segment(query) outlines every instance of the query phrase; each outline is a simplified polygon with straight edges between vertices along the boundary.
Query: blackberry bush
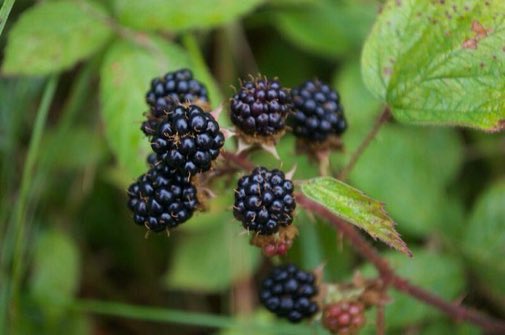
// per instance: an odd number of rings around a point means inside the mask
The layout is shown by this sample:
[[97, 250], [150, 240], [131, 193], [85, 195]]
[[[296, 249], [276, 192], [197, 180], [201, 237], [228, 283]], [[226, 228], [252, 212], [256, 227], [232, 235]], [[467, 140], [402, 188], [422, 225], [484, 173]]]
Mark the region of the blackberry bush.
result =
[[347, 125], [343, 110], [338, 93], [334, 91], [326, 84], [318, 80], [309, 80], [291, 91], [294, 112], [289, 120], [294, 134], [299, 138], [311, 142], [323, 142], [333, 135], [341, 135], [345, 130]]
[[364, 307], [362, 303], [355, 301], [342, 301], [337, 303], [326, 305], [323, 309], [322, 323], [328, 330], [334, 334], [343, 335], [351, 335], [356, 334], [358, 330], [362, 328], [365, 324]]
[[186, 176], [190, 176], [202, 172], [208, 171], [211, 167], [212, 162], [217, 158], [224, 143], [225, 138], [218, 124], [210, 113], [205, 112], [199, 107], [195, 105], [190, 105], [187, 107], [178, 104], [175, 108], [167, 110], [164, 116], [153, 133], [151, 141], [151, 148], [157, 153], [159, 160], [163, 161], [167, 166]]
[[188, 182], [186, 177], [175, 172], [162, 163], [158, 163], [146, 173], [140, 176], [128, 189], [128, 207], [132, 210], [135, 223], [146, 226], [150, 230], [157, 232], [174, 228], [189, 219], [199, 204], [197, 197], [197, 190], [192, 184]]
[[294, 187], [292, 182], [286, 179], [284, 173], [279, 170], [269, 170], [263, 167], [259, 167], [254, 169], [250, 175], [246, 175], [240, 178], [238, 182], [238, 186], [235, 192], [235, 199], [233, 212], [236, 219], [240, 221], [245, 229], [265, 235], [270, 235], [278, 231], [280, 227], [291, 225], [293, 218], [293, 212], [296, 206], [295, 200], [293, 194]]
[[285, 318], [294, 323], [300, 322], [303, 319], [312, 317], [318, 310], [318, 306], [314, 299], [318, 292], [315, 276], [311, 273], [299, 269], [294, 265], [289, 265], [281, 266], [274, 268], [270, 274], [262, 283], [259, 295], [261, 303], [269, 310], [281, 318]]
[[231, 120], [236, 127], [239, 133], [243, 135], [248, 142], [257, 142], [262, 138], [275, 138], [281, 135], [284, 130], [287, 116], [291, 109], [291, 100], [288, 90], [282, 87], [280, 82], [276, 80], [269, 80], [266, 78], [257, 78], [250, 81], [243, 82], [238, 92], [232, 97], [230, 102]]
[[150, 88], [146, 95], [146, 102], [151, 106], [164, 106], [168, 105], [172, 102], [186, 103], [193, 103], [198, 101], [203, 102], [207, 102], [209, 101], [206, 87], [200, 82], [193, 78], [193, 74], [191, 70], [187, 69], [181, 69], [176, 71], [166, 73], [164, 76], [152, 79]]

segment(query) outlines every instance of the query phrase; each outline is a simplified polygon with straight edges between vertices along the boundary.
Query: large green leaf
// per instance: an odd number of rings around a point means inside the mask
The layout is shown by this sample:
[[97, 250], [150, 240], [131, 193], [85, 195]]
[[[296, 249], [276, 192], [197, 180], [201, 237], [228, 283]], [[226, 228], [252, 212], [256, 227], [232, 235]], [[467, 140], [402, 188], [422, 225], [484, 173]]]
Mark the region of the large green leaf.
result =
[[174, 254], [171, 266], [164, 278], [168, 288], [198, 291], [211, 292], [226, 290], [233, 282], [250, 277], [259, 264], [260, 258], [259, 249], [249, 245], [249, 237], [239, 234], [242, 230], [239, 224], [231, 217], [231, 212], [227, 211], [227, 217], [220, 216], [219, 221], [209, 222], [209, 229], [200, 229], [180, 239]]
[[376, 7], [370, 4], [360, 4], [355, 1], [340, 2], [321, 1], [316, 3], [287, 10], [280, 10], [275, 17], [275, 23], [280, 32], [300, 47], [321, 55], [330, 57], [339, 56], [353, 50], [358, 50], [370, 27], [376, 14]]
[[505, 124], [505, 53], [502, 49], [505, 44], [505, 2], [501, 0], [436, 1], [422, 0], [389, 0], [385, 5], [364, 47], [362, 58], [362, 72], [368, 88], [390, 106], [396, 119], [405, 123], [467, 126], [492, 131], [503, 129]]
[[[418, 250], [413, 250], [414, 257], [410, 259], [401, 256], [397, 254], [389, 253], [384, 256], [395, 270], [411, 282], [445, 299], [451, 300], [462, 294], [465, 285], [464, 280], [464, 273], [460, 262], [456, 259], [446, 255], [420, 249]], [[409, 296], [391, 289], [389, 293], [391, 300], [390, 304], [386, 305], [386, 311], [385, 315], [386, 319], [387, 334], [398, 334], [391, 329], [396, 329], [400, 327], [411, 326], [417, 323], [423, 323], [441, 316], [441, 312]], [[369, 264], [363, 267], [359, 270], [366, 276], [372, 276], [377, 274], [376, 270]]]
[[116, 0], [115, 3], [116, 12], [121, 22], [126, 25], [139, 29], [150, 30], [178, 31], [193, 28], [208, 28], [220, 25], [233, 20], [251, 11], [265, 0], [194, 0], [190, 1], [184, 0], [146, 0], [142, 1], [126, 0]]
[[505, 180], [501, 180], [486, 191], [479, 199], [472, 213], [466, 230], [466, 234], [463, 239], [463, 251], [471, 261], [471, 265], [480, 279], [482, 286], [493, 293], [494, 298], [501, 300], [504, 307], [505, 305], [505, 263], [503, 260], [505, 257]]
[[103, 8], [94, 2], [78, 1], [61, 1], [59, 2], [42, 2], [32, 7], [23, 13], [10, 32], [8, 40], [3, 68], [4, 74], [42, 75], [66, 69], [97, 51], [109, 38], [111, 34], [110, 26], [106, 22], [108, 18]]
[[411, 254], [408, 248], [394, 228], [395, 224], [393, 220], [387, 214], [382, 203], [367, 196], [360, 191], [336, 179], [329, 177], [322, 177], [312, 179], [302, 184], [302, 192], [311, 199], [321, 204], [338, 216], [364, 230], [374, 238], [379, 239], [394, 248], [408, 255]]
[[152, 78], [162, 75], [166, 72], [184, 67], [189, 67], [189, 62], [184, 51], [175, 45], [156, 38], [151, 38], [144, 47], [125, 41], [118, 41], [113, 44], [107, 53], [101, 69], [101, 85], [100, 89], [102, 106], [101, 110], [103, 119], [105, 123], [105, 131], [107, 140], [118, 160], [121, 169], [125, 171], [130, 179], [135, 178], [146, 170], [145, 158], [150, 149], [148, 140], [139, 129], [143, 118], [143, 114], [147, 109], [144, 97]]
[[66, 308], [71, 302], [78, 289], [80, 277], [80, 264], [79, 251], [74, 241], [65, 233], [55, 230], [50, 230], [41, 234], [38, 238], [35, 248], [32, 274], [30, 284], [32, 298], [39, 304], [45, 313], [47, 318], [53, 321], [58, 320], [63, 314]]

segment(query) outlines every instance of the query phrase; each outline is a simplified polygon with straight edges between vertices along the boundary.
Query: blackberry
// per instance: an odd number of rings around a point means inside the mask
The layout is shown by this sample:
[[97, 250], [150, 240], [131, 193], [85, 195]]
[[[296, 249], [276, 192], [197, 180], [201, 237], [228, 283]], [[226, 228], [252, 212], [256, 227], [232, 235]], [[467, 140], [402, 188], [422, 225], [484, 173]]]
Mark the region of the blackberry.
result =
[[273, 137], [276, 135], [281, 134], [285, 127], [285, 121], [291, 109], [291, 100], [288, 90], [282, 87], [279, 81], [275, 80], [269, 80], [265, 78], [259, 78], [251, 81], [245, 81], [241, 86], [239, 92], [232, 97], [230, 102], [231, 114], [231, 120], [241, 133], [254, 137], [258, 136], [263, 137]]
[[259, 298], [262, 304], [269, 310], [281, 318], [285, 318], [294, 323], [300, 322], [302, 319], [312, 317], [318, 310], [318, 306], [314, 299], [318, 292], [315, 276], [311, 273], [300, 270], [294, 265], [287, 265], [274, 268], [270, 275], [262, 281]]
[[329, 137], [333, 135], [339, 135], [343, 133], [347, 126], [346, 120], [344, 116], [338, 93], [334, 91], [326, 84], [318, 80], [313, 81], [307, 81], [297, 88], [291, 90], [294, 112], [290, 118], [289, 122], [295, 135], [310, 142], [323, 142]]
[[236, 219], [242, 222], [244, 228], [265, 235], [270, 235], [277, 232], [280, 227], [284, 227], [290, 225], [293, 219], [292, 214], [296, 206], [295, 200], [293, 194], [294, 186], [292, 182], [286, 179], [283, 172], [275, 169], [270, 171], [263, 167], [259, 167], [254, 169], [250, 175], [246, 175], [240, 178], [238, 182], [238, 186], [235, 192], [235, 199], [233, 212]]
[[190, 105], [187, 107], [178, 104], [175, 108], [168, 110], [153, 133], [151, 141], [151, 147], [157, 154], [159, 159], [164, 162], [167, 166], [186, 176], [190, 176], [200, 172], [208, 171], [211, 167], [211, 163], [217, 158], [224, 143], [225, 138], [213, 116], [209, 113], [204, 112], [201, 108], [195, 105]]
[[146, 102], [151, 106], [157, 106], [155, 105], [165, 106], [171, 102], [178, 102], [183, 103], [187, 102], [191, 103], [199, 100], [203, 102], [209, 102], [206, 86], [194, 79], [192, 72], [188, 69], [181, 69], [176, 71], [166, 73], [163, 77], [155, 78], [151, 81], [151, 86], [146, 95]]
[[322, 324], [323, 322], [324, 327], [334, 334], [343, 335], [350, 335], [355, 334], [365, 324], [364, 307], [362, 303], [355, 301], [342, 301], [337, 303], [326, 305], [323, 309]]
[[157, 232], [173, 228], [189, 219], [198, 205], [197, 192], [196, 188], [186, 180], [187, 178], [169, 169], [166, 165], [158, 163], [156, 166], [151, 167], [149, 171], [138, 178], [128, 189], [128, 206], [133, 212], [133, 218], [135, 222], [140, 225], [144, 225], [150, 230]]

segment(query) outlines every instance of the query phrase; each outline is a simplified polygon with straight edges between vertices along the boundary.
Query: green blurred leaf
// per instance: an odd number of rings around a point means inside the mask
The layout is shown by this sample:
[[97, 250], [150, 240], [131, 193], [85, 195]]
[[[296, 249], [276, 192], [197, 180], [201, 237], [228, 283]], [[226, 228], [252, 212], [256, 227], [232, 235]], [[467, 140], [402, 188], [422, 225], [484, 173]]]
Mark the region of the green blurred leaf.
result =
[[505, 180], [501, 180], [490, 187], [478, 200], [471, 214], [463, 241], [462, 247], [465, 254], [471, 261], [471, 265], [480, 279], [481, 283], [487, 290], [491, 290], [494, 296], [503, 302], [505, 307], [505, 262], [503, 261], [505, 254]]
[[309, 180], [302, 184], [301, 190], [306, 196], [322, 205], [330, 210], [338, 216], [364, 230], [375, 239], [379, 239], [393, 248], [408, 255], [411, 255], [409, 249], [394, 228], [395, 224], [386, 212], [382, 203], [367, 196], [360, 191], [336, 179], [329, 177], [322, 177]]
[[120, 21], [124, 24], [131, 27], [144, 30], [154, 30], [177, 31], [186, 30], [190, 28], [208, 28], [215, 27], [238, 18], [251, 11], [265, 0], [194, 0], [190, 1], [182, 0], [172, 0], [168, 1], [160, 0], [146, 0], [142, 1], [122, 0], [115, 0], [115, 9]]
[[[464, 273], [458, 259], [442, 254], [424, 250], [413, 250], [414, 258], [407, 258], [395, 253], [388, 252], [386, 258], [397, 272], [415, 284], [446, 299], [451, 300], [462, 294], [465, 285], [464, 280]], [[422, 303], [409, 296], [394, 290], [390, 290], [391, 303], [386, 306], [386, 311], [385, 315], [386, 319], [387, 334], [394, 333], [389, 330], [427, 321], [438, 317], [443, 314], [431, 306]], [[369, 263], [360, 270], [365, 276], [372, 276], [377, 274], [376, 270]]]
[[320, 55], [331, 57], [344, 55], [350, 51], [359, 49], [369, 30], [376, 15], [376, 7], [370, 4], [360, 4], [355, 1], [350, 1], [344, 2], [338, 1], [323, 1], [293, 9], [279, 11], [275, 16], [274, 22], [281, 33], [287, 38], [300, 47]]
[[40, 234], [37, 240], [34, 253], [33, 268], [30, 280], [30, 290], [33, 300], [39, 304], [45, 315], [51, 321], [55, 321], [60, 319], [66, 311], [66, 309], [73, 299], [78, 289], [80, 278], [80, 259], [78, 247], [69, 235], [57, 230], [49, 230]]
[[111, 30], [107, 22], [108, 18], [104, 9], [96, 3], [81, 1], [62, 1], [58, 2], [43, 2], [35, 5], [23, 13], [10, 32], [3, 67], [3, 73], [10, 75], [43, 75], [69, 68], [77, 62], [90, 56], [106, 43], [111, 35]]
[[365, 82], [370, 90], [390, 106], [396, 119], [404, 123], [465, 126], [494, 131], [505, 128], [505, 83], [502, 79], [505, 75], [505, 53], [502, 49], [505, 44], [505, 2], [498, 0], [483, 1], [479, 0], [468, 0], [463, 3], [447, 1], [405, 0], [400, 1], [390, 0], [385, 5], [364, 47], [362, 58], [362, 69]]
[[242, 230], [239, 224], [232, 219], [231, 212], [227, 210], [228, 218], [215, 223], [208, 229], [189, 234], [180, 240], [173, 256], [171, 267], [165, 275], [165, 282], [168, 288], [198, 291], [213, 292], [224, 290], [234, 282], [251, 276], [261, 260], [259, 249], [249, 245], [249, 237], [240, 234]]
[[382, 128], [376, 139], [367, 149], [356, 165], [350, 176], [351, 183], [372, 196], [386, 203], [391, 214], [399, 224], [399, 231], [417, 235], [423, 235], [432, 232], [434, 227], [444, 224], [441, 209], [445, 204], [447, 194], [446, 187], [459, 170], [462, 160], [462, 147], [461, 142], [456, 133], [450, 129], [435, 129], [407, 128], [396, 125], [387, 125]]
[[125, 171], [131, 181], [146, 170], [145, 160], [150, 149], [149, 141], [140, 130], [140, 126], [143, 119], [143, 114], [147, 109], [144, 97], [152, 78], [183, 67], [189, 67], [189, 62], [184, 51], [176, 45], [153, 37], [147, 41], [147, 45], [143, 47], [124, 41], [116, 41], [106, 54], [101, 71], [101, 85], [100, 89], [102, 109], [101, 107], [102, 117], [105, 123], [105, 132], [107, 140], [118, 160], [120, 168]]

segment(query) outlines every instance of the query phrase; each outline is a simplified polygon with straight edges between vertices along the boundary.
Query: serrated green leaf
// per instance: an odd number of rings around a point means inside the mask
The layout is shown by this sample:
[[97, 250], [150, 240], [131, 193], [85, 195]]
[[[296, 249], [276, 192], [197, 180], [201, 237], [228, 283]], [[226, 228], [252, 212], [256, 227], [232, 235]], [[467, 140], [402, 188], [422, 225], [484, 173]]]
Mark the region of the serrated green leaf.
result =
[[104, 9], [96, 3], [81, 1], [62, 1], [58, 2], [45, 2], [39, 3], [24, 12], [14, 25], [9, 35], [2, 72], [8, 75], [43, 75], [67, 69], [74, 65], [75, 63], [88, 57], [104, 45], [111, 35], [111, 28], [106, 22], [108, 18]]
[[31, 296], [39, 305], [46, 315], [46, 317], [52, 321], [59, 320], [74, 297], [78, 289], [80, 277], [80, 261], [78, 248], [73, 240], [66, 234], [60, 231], [55, 230], [51, 230], [42, 233], [37, 239], [34, 255], [33, 268], [30, 280], [30, 290]]
[[231, 21], [251, 11], [265, 0], [194, 0], [190, 1], [184, 0], [146, 0], [142, 1], [124, 0], [115, 0], [115, 9], [121, 23], [134, 28], [146, 30], [153, 30], [176, 31], [186, 30], [190, 28], [211, 28]]
[[[399, 275], [404, 277], [414, 284], [445, 299], [451, 300], [456, 298], [463, 293], [464, 287], [464, 272], [458, 259], [447, 255], [419, 249], [413, 251], [414, 257], [408, 259], [395, 253], [388, 252], [385, 256], [386, 259]], [[390, 303], [386, 305], [386, 311], [385, 315], [386, 321], [387, 334], [394, 334], [398, 333], [391, 330], [407, 326], [411, 326], [417, 323], [424, 323], [441, 316], [441, 312], [409, 296], [395, 290], [391, 290], [387, 293], [390, 297]], [[373, 276], [377, 275], [376, 268], [368, 264], [358, 270], [365, 276]]]
[[362, 71], [365, 82], [369, 89], [391, 107], [394, 117], [401, 122], [416, 124], [457, 125], [495, 131], [505, 128], [505, 53], [503, 49], [505, 42], [505, 2], [498, 0], [483, 1], [479, 0], [455, 1], [405, 0], [400, 1], [389, 0], [385, 5], [364, 47], [362, 58]]
[[505, 180], [502, 180], [489, 188], [478, 200], [476, 205], [471, 214], [463, 241], [463, 252], [471, 261], [471, 265], [482, 284], [486, 289], [494, 292], [494, 298], [501, 300], [505, 307], [505, 284], [503, 279], [505, 278], [505, 264], [503, 261], [505, 254]]
[[151, 79], [170, 71], [176, 70], [182, 67], [189, 67], [189, 62], [184, 51], [176, 45], [157, 38], [151, 38], [147, 47], [142, 47], [126, 41], [116, 41], [106, 54], [101, 70], [101, 81], [100, 92], [102, 117], [104, 121], [106, 138], [118, 161], [120, 168], [125, 171], [131, 181], [146, 170], [145, 160], [150, 149], [149, 141], [140, 130], [140, 126], [143, 119], [143, 113], [148, 109], [144, 99]]
[[279, 11], [275, 16], [275, 20], [276, 26], [282, 34], [300, 47], [318, 54], [329, 57], [340, 56], [350, 51], [359, 49], [371, 25], [376, 14], [376, 6], [359, 4], [355, 1], [346, 2], [336, 2], [322, 1], [302, 7]]
[[362, 192], [336, 179], [329, 177], [321, 177], [309, 180], [301, 185], [302, 191], [306, 196], [327, 208], [336, 215], [364, 230], [375, 239], [379, 239], [399, 251], [408, 255], [411, 255], [410, 251], [405, 243], [401, 238], [394, 228], [395, 224], [386, 212], [382, 203], [367, 196]]
[[258, 266], [261, 259], [259, 249], [249, 245], [249, 237], [240, 234], [241, 230], [240, 226], [232, 217], [231, 212], [227, 211], [227, 218], [220, 217], [218, 222], [212, 222], [212, 226], [205, 230], [201, 229], [180, 239], [178, 245], [175, 249], [171, 266], [165, 277], [165, 282], [168, 288], [208, 292], [216, 292], [224, 290], [232, 283], [241, 279], [248, 278]]

